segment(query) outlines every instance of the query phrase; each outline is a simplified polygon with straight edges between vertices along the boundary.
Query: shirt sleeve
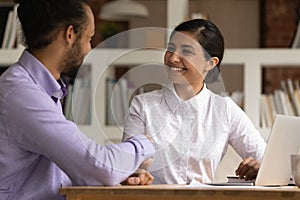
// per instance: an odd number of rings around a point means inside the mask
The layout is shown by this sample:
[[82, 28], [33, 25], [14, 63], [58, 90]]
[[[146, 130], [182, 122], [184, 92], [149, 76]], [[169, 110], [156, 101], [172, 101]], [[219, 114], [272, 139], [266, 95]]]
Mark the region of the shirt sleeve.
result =
[[261, 162], [263, 157], [266, 146], [266, 143], [262, 137], [260, 133], [255, 127], [253, 123], [243, 110], [230, 99], [229, 98], [227, 106], [228, 120], [228, 125], [230, 128], [229, 144], [233, 147], [238, 154], [244, 159], [250, 156], [257, 160]]
[[123, 141], [125, 141], [130, 138], [136, 135], [141, 134], [146, 134], [146, 129], [145, 116], [143, 108], [143, 102], [140, 96], [135, 96], [130, 105], [129, 110], [125, 118], [124, 125]]
[[152, 157], [154, 153], [154, 149], [152, 145], [144, 135], [136, 135], [127, 141], [119, 144], [114, 144], [106, 146], [101, 146], [81, 132], [73, 122], [66, 120], [64, 116], [53, 100], [45, 93], [38, 88], [28, 86], [24, 86], [17, 91], [13, 91], [8, 98], [7, 109], [7, 120], [8, 126], [13, 127], [9, 129], [15, 143], [21, 148], [31, 153], [44, 156], [58, 165], [69, 177], [72, 181], [73, 185], [115, 185], [123, 181], [130, 175], [135, 172], [141, 163], [146, 159]]

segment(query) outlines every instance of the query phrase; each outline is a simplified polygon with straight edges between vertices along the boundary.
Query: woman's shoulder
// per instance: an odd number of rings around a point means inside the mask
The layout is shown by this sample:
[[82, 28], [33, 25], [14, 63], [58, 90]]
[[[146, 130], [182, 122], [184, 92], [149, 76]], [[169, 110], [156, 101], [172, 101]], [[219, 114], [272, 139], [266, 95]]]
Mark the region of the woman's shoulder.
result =
[[164, 91], [161, 89], [156, 89], [158, 90], [154, 90], [147, 92], [146, 92], [139, 94], [136, 95], [135, 98], [142, 98], [140, 99], [147, 98], [155, 98], [163, 96]]
[[217, 94], [211, 91], [209, 91], [210, 95], [210, 100], [216, 107], [220, 107], [231, 110], [235, 110], [236, 111], [241, 110], [241, 108], [238, 104], [238, 103], [234, 101], [231, 97], [227, 95]]
[[156, 102], [161, 101], [161, 98], [162, 100], [164, 94], [164, 90], [160, 89], [156, 90], [154, 90], [152, 91], [139, 94], [135, 95], [133, 99], [135, 101], [141, 102], [145, 102], [149, 103], [152, 102], [152, 103]]
[[210, 98], [216, 101], [221, 102], [231, 103], [232, 101], [232, 99], [226, 94], [222, 94], [224, 93], [220, 94], [216, 93], [210, 90], [209, 91], [208, 89]]

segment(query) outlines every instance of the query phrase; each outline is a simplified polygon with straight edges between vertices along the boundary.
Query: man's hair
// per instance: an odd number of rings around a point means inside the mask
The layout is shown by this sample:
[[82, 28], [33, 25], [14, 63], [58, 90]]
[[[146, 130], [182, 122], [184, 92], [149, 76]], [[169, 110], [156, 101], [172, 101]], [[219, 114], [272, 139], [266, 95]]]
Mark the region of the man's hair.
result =
[[87, 17], [83, 5], [85, 4], [89, 5], [87, 0], [15, 0], [16, 3], [19, 3], [18, 10], [18, 17], [21, 23], [22, 28], [23, 32], [23, 39], [28, 49], [33, 50], [37, 50], [47, 46], [55, 39], [59, 30], [63, 28], [66, 29], [69, 25], [73, 25], [74, 29], [80, 36], [87, 23]]

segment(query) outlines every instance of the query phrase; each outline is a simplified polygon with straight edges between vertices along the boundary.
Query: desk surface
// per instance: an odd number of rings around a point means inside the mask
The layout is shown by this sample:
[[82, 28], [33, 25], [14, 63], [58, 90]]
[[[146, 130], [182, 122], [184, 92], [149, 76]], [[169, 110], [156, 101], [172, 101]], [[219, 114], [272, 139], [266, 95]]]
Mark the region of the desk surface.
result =
[[94, 199], [117, 200], [127, 199], [138, 200], [138, 199], [145, 200], [183, 200], [181, 199], [202, 200], [206, 199], [213, 200], [256, 200], [260, 199], [267, 200], [300, 200], [300, 189], [296, 187], [248, 187], [244, 186], [238, 187], [231, 187], [227, 186], [223, 187], [194, 187], [183, 185], [152, 185], [148, 186], [127, 186], [105, 187], [66, 187], [59, 190], [60, 194], [66, 196], [67, 200], [90, 200]]

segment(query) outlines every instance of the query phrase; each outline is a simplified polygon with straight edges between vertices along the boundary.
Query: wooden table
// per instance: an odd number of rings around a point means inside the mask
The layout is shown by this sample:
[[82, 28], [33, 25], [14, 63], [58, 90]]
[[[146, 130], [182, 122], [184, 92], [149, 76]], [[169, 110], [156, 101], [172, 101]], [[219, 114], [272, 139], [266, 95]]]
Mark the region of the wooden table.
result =
[[192, 187], [184, 185], [152, 185], [148, 186], [127, 186], [105, 187], [68, 187], [62, 188], [58, 191], [61, 195], [65, 195], [67, 200], [93, 200], [97, 199], [110, 200], [120, 200], [124, 199], [129, 200], [181, 200], [185, 199], [196, 200], [246, 200], [256, 200], [260, 199], [267, 200], [300, 200], [300, 189], [296, 187], [278, 187], [274, 188], [270, 187], [252, 187], [252, 188], [244, 186], [240, 187]]

